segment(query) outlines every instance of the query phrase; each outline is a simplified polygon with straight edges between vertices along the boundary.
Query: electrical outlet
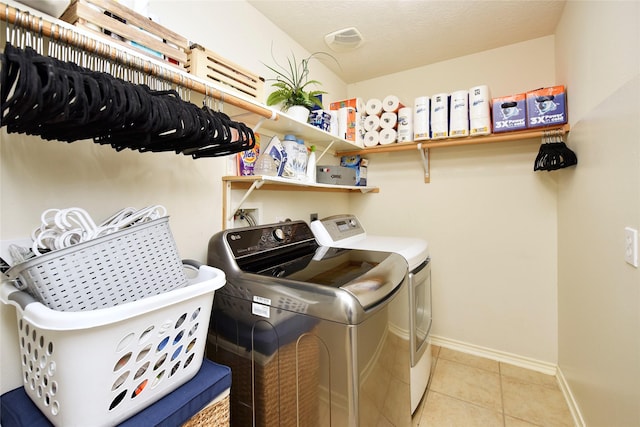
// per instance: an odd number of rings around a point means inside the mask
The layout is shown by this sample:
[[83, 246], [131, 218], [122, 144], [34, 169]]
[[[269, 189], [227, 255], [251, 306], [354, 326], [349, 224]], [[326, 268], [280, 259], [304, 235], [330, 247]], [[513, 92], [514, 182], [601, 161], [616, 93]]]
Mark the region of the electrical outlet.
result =
[[630, 264], [637, 268], [638, 266], [638, 230], [634, 229], [630, 227], [625, 227], [625, 261]]

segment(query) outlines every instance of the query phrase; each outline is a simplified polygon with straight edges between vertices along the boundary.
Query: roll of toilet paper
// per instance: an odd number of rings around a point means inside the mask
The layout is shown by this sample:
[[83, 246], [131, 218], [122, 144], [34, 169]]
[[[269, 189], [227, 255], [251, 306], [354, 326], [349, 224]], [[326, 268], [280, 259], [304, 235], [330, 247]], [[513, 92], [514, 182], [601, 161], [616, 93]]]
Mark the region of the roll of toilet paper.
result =
[[439, 93], [441, 94], [436, 94], [431, 97], [431, 129], [432, 139], [447, 138], [449, 134], [448, 120], [449, 120], [448, 112], [449, 108], [449, 95], [446, 93]]
[[469, 135], [469, 123], [468, 90], [460, 90], [451, 93], [450, 100], [450, 114], [449, 137], [464, 137]]
[[364, 122], [364, 127], [365, 131], [378, 131], [380, 128], [380, 119], [381, 118], [376, 115], [370, 115], [365, 117]]
[[490, 117], [483, 117], [481, 118], [470, 118], [470, 136], [488, 135], [491, 134], [492, 124]]
[[378, 145], [380, 140], [380, 135], [378, 131], [374, 130], [370, 130], [365, 133], [364, 138], [364, 146], [367, 147], [372, 147]]
[[489, 89], [487, 85], [482, 85], [469, 88], [469, 132], [470, 136], [487, 135], [491, 133], [492, 126], [491, 117], [491, 106], [490, 104], [491, 98]]
[[338, 137], [346, 139], [349, 120], [349, 113], [355, 109], [352, 107], [343, 107], [338, 110]]
[[389, 128], [383, 128], [379, 133], [379, 140], [380, 144], [385, 145], [389, 144], [394, 143], [397, 141], [397, 133], [395, 129]]
[[397, 140], [399, 142], [407, 142], [413, 140], [413, 109], [409, 107], [403, 107], [398, 110]]
[[490, 92], [487, 85], [481, 85], [470, 88], [468, 93], [469, 97], [469, 118], [483, 118], [490, 117]]
[[364, 115], [365, 114], [366, 106], [366, 102], [361, 98], [356, 98], [356, 110]]
[[413, 124], [413, 140], [416, 141], [426, 140], [430, 138], [429, 126], [430, 122], [430, 100], [428, 96], [416, 97], [414, 101]]
[[331, 110], [329, 111], [330, 117], [330, 131], [331, 135], [335, 136], [339, 136], [339, 126], [338, 121], [339, 111], [335, 110]]
[[372, 98], [367, 101], [365, 107], [365, 113], [370, 116], [375, 115], [375, 116], [379, 116], [382, 112], [382, 102], [381, 100], [376, 98]]
[[405, 106], [400, 102], [400, 101], [398, 97], [394, 95], [388, 95], [383, 99], [382, 104], [382, 108], [384, 112], [396, 112], [401, 108]]
[[397, 114], [392, 112], [386, 112], [381, 115], [380, 120], [380, 127], [386, 129], [395, 129], [397, 125]]

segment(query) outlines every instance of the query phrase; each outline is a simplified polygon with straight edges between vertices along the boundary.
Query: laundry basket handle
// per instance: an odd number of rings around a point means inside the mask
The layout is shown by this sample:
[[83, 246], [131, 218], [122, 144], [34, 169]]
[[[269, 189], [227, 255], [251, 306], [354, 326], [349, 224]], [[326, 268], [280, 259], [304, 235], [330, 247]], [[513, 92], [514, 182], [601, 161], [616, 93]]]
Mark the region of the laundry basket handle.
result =
[[32, 303], [36, 303], [39, 301], [26, 292], [18, 290], [15, 285], [12, 281], [5, 281], [3, 280], [1, 285], [0, 300], [6, 304], [10, 304], [15, 306], [19, 308], [24, 311], [27, 305]]

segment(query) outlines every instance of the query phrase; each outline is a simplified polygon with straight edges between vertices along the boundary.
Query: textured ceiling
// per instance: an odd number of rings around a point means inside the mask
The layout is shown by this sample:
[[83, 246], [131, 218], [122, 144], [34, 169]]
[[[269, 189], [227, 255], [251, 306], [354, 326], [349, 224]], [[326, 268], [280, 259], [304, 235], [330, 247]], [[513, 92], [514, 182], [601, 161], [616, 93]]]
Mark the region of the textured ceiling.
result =
[[[341, 65], [339, 69], [330, 61], [324, 62], [348, 84], [507, 45], [553, 34], [564, 7], [565, 0], [512, 0], [508, 1], [466, 0], [439, 1], [433, 0], [366, 0], [354, 1], [318, 0], [248, 0], [253, 6], [307, 50], [311, 52], [324, 51], [331, 52]], [[324, 42], [324, 34], [351, 26], [358, 27], [366, 43], [355, 51], [343, 53], [332, 52]]]

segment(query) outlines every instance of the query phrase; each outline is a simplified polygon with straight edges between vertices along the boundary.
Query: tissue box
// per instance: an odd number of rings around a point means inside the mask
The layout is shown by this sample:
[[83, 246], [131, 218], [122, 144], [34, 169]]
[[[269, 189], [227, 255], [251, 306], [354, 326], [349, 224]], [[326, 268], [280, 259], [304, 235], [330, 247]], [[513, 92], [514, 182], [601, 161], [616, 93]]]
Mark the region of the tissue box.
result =
[[527, 114], [527, 126], [531, 128], [547, 126], [567, 123], [566, 104], [566, 94], [564, 86], [555, 86], [526, 92]]
[[356, 169], [348, 167], [332, 165], [324, 165], [322, 166], [317, 166], [316, 177], [317, 183], [354, 186], [356, 185]]
[[360, 157], [360, 155], [355, 155], [353, 156], [345, 156], [341, 157], [340, 165], [343, 167], [350, 168], [355, 170], [355, 186], [367, 186], [367, 170], [368, 160]]
[[526, 118], [526, 95], [523, 93], [510, 96], [495, 98], [492, 99], [493, 133], [526, 129], [527, 125]]

